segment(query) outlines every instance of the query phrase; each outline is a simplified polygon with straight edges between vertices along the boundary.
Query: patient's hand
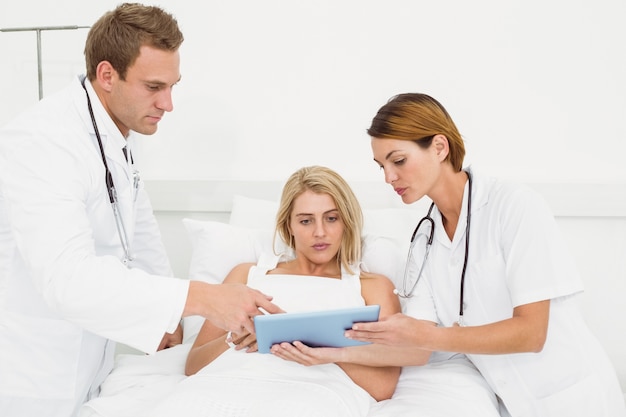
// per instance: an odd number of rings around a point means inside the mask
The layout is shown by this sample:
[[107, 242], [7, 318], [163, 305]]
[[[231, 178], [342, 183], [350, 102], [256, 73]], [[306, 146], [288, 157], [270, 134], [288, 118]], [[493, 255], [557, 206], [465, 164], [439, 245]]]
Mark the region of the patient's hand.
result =
[[308, 366], [331, 363], [337, 362], [339, 359], [339, 355], [341, 348], [325, 348], [321, 347], [313, 348], [306, 345], [298, 341], [291, 343], [285, 342], [273, 345], [270, 350], [271, 353], [285, 360], [296, 362], [302, 365]]
[[258, 351], [258, 347], [256, 337], [256, 335], [250, 333], [243, 330], [243, 333], [236, 334], [231, 332], [227, 337], [226, 341], [230, 344], [232, 343], [235, 347], [236, 350], [241, 350], [245, 349], [249, 353]]

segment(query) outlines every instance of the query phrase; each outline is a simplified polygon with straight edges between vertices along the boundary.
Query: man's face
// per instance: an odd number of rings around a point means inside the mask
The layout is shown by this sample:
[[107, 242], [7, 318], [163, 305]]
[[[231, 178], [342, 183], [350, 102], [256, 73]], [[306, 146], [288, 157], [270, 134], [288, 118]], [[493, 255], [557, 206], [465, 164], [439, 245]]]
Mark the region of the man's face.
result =
[[146, 135], [150, 135], [156, 132], [158, 123], [165, 113], [173, 110], [172, 93], [172, 88], [181, 79], [179, 70], [180, 60], [179, 52], [166, 51], [142, 45], [139, 55], [134, 63], [128, 68], [125, 80], [121, 80], [118, 73], [114, 72], [111, 83], [111, 89], [108, 102], [108, 111], [123, 135], [127, 136], [130, 130]]

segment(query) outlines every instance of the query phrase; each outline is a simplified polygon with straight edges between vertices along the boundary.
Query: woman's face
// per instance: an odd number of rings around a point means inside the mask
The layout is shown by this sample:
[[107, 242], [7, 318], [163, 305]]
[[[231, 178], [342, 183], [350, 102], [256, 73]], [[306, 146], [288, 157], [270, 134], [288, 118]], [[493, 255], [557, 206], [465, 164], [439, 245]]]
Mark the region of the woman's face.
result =
[[290, 219], [290, 227], [298, 256], [303, 256], [313, 263], [320, 264], [328, 263], [335, 258], [340, 248], [345, 226], [338, 210], [331, 196], [327, 194], [320, 194], [307, 190], [295, 199]]
[[409, 140], [403, 140], [372, 138], [371, 143], [374, 159], [384, 172], [386, 183], [390, 184], [405, 204], [413, 203], [429, 193], [439, 174], [440, 160], [434, 140], [429, 148], [423, 149], [414, 142]]

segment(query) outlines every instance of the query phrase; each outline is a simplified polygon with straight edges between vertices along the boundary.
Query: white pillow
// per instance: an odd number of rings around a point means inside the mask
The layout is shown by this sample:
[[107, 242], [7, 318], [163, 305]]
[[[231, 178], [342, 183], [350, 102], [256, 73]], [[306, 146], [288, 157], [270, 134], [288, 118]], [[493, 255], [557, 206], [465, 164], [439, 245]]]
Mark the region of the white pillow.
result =
[[278, 202], [252, 198], [239, 195], [234, 195], [229, 224], [241, 227], [256, 228], [270, 230], [274, 230], [276, 220], [276, 216], [279, 206]]
[[[220, 284], [233, 267], [241, 263], [256, 262], [261, 253], [272, 251], [272, 243], [273, 231], [233, 226], [222, 222], [212, 221], [202, 221], [185, 218], [183, 222], [191, 241], [192, 251], [189, 272], [189, 279], [203, 281], [213, 284]], [[183, 343], [193, 342], [205, 319], [199, 316], [192, 316], [184, 318], [184, 330]], [[277, 245], [278, 254], [286, 249], [285, 245]]]
[[[191, 241], [192, 250], [189, 274], [190, 279], [199, 280], [215, 284], [220, 284], [232, 268], [241, 263], [256, 262], [261, 253], [272, 251], [273, 230], [242, 227], [232, 225], [216, 221], [203, 221], [185, 218], [183, 222]], [[277, 238], [276, 252], [280, 253], [286, 250], [286, 246]]]

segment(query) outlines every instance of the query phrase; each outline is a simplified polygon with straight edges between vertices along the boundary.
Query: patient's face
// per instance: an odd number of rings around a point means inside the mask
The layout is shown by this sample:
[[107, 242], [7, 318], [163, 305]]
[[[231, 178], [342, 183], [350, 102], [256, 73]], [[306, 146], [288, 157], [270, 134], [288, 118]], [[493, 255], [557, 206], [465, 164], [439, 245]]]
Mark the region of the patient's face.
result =
[[296, 198], [291, 215], [290, 225], [294, 240], [297, 257], [304, 257], [314, 264], [324, 264], [334, 260], [339, 250], [345, 226], [333, 199], [327, 194], [318, 194], [308, 190]]

